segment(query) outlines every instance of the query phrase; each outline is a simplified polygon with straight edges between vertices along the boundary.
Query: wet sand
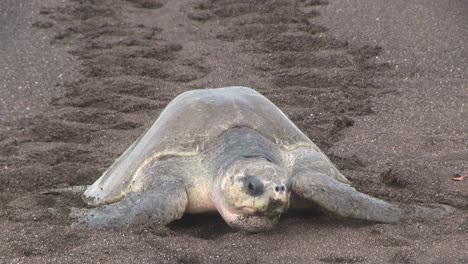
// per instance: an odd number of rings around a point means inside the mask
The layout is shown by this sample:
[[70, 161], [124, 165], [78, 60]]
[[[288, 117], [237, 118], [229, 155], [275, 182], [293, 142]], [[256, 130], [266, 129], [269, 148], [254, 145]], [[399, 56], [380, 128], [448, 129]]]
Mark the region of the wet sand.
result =
[[[462, 1], [396, 1], [390, 9], [383, 1], [331, 1], [328, 5], [320, 1], [158, 1], [154, 0], [100, 1], [60, 1], [34, 1], [17, 5], [2, 1], [0, 22], [9, 21], [0, 31], [3, 63], [13, 70], [0, 69], [3, 77], [0, 135], [0, 235], [0, 262], [11, 263], [221, 263], [468, 263], [468, 181], [452, 181], [454, 175], [468, 173], [467, 124], [467, 34], [466, 4]], [[399, 205], [407, 214], [399, 225], [376, 224], [332, 218], [320, 212], [291, 213], [284, 217], [275, 231], [258, 234], [248, 234], [230, 229], [217, 214], [188, 216], [166, 228], [146, 226], [124, 230], [94, 231], [71, 229], [68, 215], [70, 208], [86, 206], [74, 195], [41, 195], [40, 190], [92, 183], [132, 141], [151, 125], [165, 105], [179, 93], [192, 89], [240, 85], [253, 87], [277, 104], [305, 133], [325, 151], [359, 190]], [[38, 81], [23, 91], [14, 87]], [[35, 63], [23, 63], [20, 55]], [[19, 104], [9, 98], [22, 98]]]

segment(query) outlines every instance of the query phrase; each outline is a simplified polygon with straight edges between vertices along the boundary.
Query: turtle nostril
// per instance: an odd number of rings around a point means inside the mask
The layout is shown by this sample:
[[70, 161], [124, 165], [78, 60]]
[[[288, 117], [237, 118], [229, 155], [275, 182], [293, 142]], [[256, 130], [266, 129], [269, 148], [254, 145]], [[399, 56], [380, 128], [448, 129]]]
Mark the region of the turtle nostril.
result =
[[284, 185], [276, 185], [274, 188], [274, 189], [276, 193], [280, 193], [285, 192], [286, 189]]

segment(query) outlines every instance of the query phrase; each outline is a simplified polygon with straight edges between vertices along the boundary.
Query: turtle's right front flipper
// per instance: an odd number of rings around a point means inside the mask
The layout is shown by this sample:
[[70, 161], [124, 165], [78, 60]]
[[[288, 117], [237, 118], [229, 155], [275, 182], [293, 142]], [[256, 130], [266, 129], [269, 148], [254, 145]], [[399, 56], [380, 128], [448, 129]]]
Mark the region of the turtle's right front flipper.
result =
[[339, 216], [378, 222], [387, 223], [395, 223], [399, 221], [401, 213], [397, 207], [384, 201], [359, 192], [348, 184], [340, 182], [324, 174], [311, 171], [300, 171], [293, 177], [293, 186], [292, 191], [301, 197], [313, 202], [328, 211]]
[[130, 192], [120, 201], [113, 204], [103, 206], [91, 209], [78, 209], [71, 213], [74, 219], [73, 226], [97, 229], [103, 229], [124, 227], [147, 223], [153, 223], [165, 225], [182, 217], [188, 202], [188, 199], [184, 184], [177, 181], [168, 181], [160, 184], [151, 189], [140, 192]]

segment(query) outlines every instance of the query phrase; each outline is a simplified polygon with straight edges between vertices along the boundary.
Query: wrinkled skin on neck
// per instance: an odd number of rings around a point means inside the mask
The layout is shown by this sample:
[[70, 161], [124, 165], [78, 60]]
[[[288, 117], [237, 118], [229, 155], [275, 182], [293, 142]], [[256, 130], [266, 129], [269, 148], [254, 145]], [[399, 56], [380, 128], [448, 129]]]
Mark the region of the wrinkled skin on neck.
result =
[[262, 157], [240, 158], [225, 168], [214, 180], [212, 187], [212, 199], [213, 203], [224, 219], [231, 227], [251, 232], [257, 232], [273, 228], [277, 223], [281, 215], [287, 211], [289, 207], [289, 201], [291, 190], [291, 179], [287, 172], [279, 166]]

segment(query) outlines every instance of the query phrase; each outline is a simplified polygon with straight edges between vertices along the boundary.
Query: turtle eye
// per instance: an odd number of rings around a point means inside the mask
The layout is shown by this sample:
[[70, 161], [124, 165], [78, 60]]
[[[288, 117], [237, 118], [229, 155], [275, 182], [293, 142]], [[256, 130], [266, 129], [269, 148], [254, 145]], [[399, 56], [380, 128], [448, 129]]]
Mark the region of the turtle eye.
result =
[[264, 193], [264, 186], [262, 182], [257, 176], [248, 175], [244, 177], [244, 186], [246, 193], [247, 193], [252, 196], [258, 196]]

